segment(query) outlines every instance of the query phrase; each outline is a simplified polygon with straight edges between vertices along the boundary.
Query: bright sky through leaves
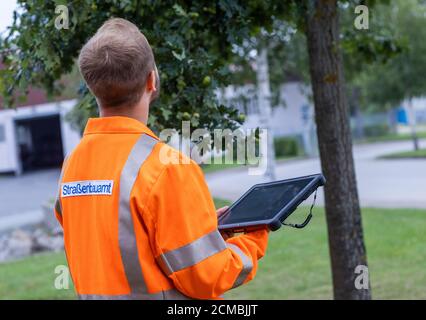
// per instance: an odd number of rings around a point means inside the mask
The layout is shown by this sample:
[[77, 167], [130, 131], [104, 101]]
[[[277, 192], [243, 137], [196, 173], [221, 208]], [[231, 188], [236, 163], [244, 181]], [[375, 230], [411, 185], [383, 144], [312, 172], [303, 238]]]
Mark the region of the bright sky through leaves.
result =
[[13, 12], [16, 7], [16, 0], [2, 0], [0, 6], [0, 33], [4, 33], [9, 25], [11, 25], [13, 21]]

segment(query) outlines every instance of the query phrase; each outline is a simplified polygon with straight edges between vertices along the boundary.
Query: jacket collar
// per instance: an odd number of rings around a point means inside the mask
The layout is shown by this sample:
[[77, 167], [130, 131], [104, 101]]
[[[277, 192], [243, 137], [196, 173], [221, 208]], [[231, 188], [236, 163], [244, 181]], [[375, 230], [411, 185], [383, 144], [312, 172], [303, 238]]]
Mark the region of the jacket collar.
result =
[[93, 134], [124, 133], [122, 134], [130, 133], [139, 134], [144, 133], [149, 135], [158, 140], [158, 137], [143, 123], [135, 119], [127, 117], [117, 116], [112, 117], [94, 118], [89, 118], [84, 131], [84, 135]]

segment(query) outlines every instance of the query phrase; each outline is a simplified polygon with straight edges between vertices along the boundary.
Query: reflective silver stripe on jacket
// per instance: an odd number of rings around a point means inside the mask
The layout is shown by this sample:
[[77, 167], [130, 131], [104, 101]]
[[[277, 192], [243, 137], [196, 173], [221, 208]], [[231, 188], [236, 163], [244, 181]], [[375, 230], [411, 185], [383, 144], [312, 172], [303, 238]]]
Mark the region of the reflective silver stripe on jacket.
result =
[[226, 249], [226, 244], [218, 230], [213, 231], [186, 245], [176, 249], [164, 253], [157, 258], [157, 261], [161, 268], [167, 275], [192, 266], [213, 255]]
[[226, 245], [237, 254], [241, 259], [243, 264], [243, 268], [234, 283], [232, 287], [233, 288], [237, 287], [243, 284], [243, 283], [249, 274], [252, 270], [253, 266], [252, 260], [245, 254], [243, 252], [239, 247], [233, 244], [229, 243]]
[[63, 162], [59, 179], [58, 184], [58, 190], [57, 197], [55, 203], [55, 208], [57, 212], [61, 217], [62, 215], [62, 207], [60, 198], [61, 190], [61, 184], [65, 168], [67, 159], [67, 157], [65, 157], [63, 161]]
[[130, 195], [137, 178], [140, 168], [151, 153], [154, 147], [158, 141], [155, 139], [143, 133], [133, 147], [123, 168], [120, 177], [119, 200], [119, 245], [123, 264], [125, 272], [131, 292], [128, 299], [163, 299], [164, 297], [162, 292], [154, 294], [149, 294], [145, 281], [142, 268], [138, 257], [139, 257], [130, 205]]
[[[131, 294], [127, 295], [80, 295], [77, 297], [81, 300], [137, 300], [146, 299], [146, 295], [142, 294]], [[192, 299], [184, 295], [176, 289], [172, 289], [164, 291], [154, 295], [157, 299], [172, 300], [189, 300]]]

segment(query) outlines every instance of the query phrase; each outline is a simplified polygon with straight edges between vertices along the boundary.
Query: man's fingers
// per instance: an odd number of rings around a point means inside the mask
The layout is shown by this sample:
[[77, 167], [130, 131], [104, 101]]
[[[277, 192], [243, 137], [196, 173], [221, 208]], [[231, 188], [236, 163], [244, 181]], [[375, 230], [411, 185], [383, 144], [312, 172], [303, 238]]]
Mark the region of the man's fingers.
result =
[[230, 238], [234, 237], [234, 233], [230, 231], [223, 230], [222, 232], [221, 230], [221, 234], [223, 238], [225, 241]]
[[217, 209], [217, 211], [216, 212], [218, 217], [219, 217], [228, 210], [229, 206], [224, 206], [224, 207]]
[[[219, 217], [225, 213], [228, 210], [229, 206], [225, 206], [216, 210], [217, 216]], [[233, 236], [229, 234], [231, 233], [222, 230], [221, 233], [222, 236], [225, 241], [229, 238]]]

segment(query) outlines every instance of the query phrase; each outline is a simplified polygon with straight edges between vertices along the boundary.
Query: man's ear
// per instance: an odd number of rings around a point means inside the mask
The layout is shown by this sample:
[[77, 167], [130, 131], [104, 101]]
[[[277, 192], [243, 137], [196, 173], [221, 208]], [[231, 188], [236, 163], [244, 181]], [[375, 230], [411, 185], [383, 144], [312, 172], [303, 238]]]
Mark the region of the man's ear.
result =
[[153, 92], [157, 91], [157, 86], [156, 79], [155, 70], [152, 70], [149, 74], [148, 79], [147, 77], [146, 89], [151, 92]]
[[151, 102], [155, 100], [159, 97], [160, 93], [160, 89], [161, 85], [160, 83], [160, 79], [157, 67], [155, 66], [154, 70], [150, 73], [150, 77], [154, 78], [153, 79], [153, 84], [155, 84], [151, 87], [153, 88], [151, 96]]

